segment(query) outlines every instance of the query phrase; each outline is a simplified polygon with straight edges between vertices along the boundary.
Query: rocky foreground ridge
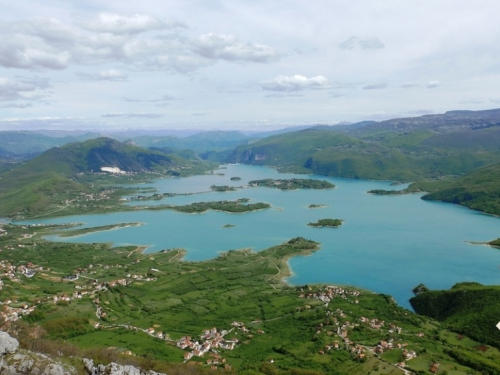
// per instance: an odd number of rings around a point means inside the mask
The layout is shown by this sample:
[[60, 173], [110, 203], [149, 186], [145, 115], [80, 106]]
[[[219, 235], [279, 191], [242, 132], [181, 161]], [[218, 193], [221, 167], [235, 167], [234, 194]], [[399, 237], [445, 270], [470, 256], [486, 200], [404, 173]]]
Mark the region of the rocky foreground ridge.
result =
[[[0, 374], [5, 375], [17, 375], [21, 374], [40, 375], [77, 375], [82, 374], [81, 370], [75, 368], [43, 354], [32, 352], [27, 350], [19, 349], [19, 344], [18, 340], [12, 337], [6, 332], [0, 331]], [[83, 358], [83, 374], [94, 375], [167, 375], [150, 370], [145, 371], [130, 365], [121, 365], [113, 362], [106, 365], [94, 363], [92, 359]]]

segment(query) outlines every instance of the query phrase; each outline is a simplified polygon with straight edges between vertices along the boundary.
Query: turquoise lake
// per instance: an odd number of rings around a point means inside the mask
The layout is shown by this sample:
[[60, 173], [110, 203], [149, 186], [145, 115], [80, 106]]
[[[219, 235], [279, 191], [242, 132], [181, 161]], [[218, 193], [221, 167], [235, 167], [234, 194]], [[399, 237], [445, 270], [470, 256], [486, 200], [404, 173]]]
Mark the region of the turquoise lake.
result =
[[[391, 186], [390, 182], [356, 180], [278, 173], [270, 168], [242, 165], [228, 165], [210, 175], [162, 179], [143, 186], [154, 187], [161, 193], [198, 193], [152, 201], [130, 202], [137, 205], [169, 204], [177, 205], [203, 201], [234, 200], [238, 198], [250, 198], [252, 202], [268, 202], [272, 207], [267, 210], [238, 214], [209, 211], [203, 214], [189, 214], [166, 210], [75, 216], [45, 220], [30, 221], [30, 223], [57, 223], [80, 222], [89, 227], [128, 222], [142, 222], [141, 226], [104, 231], [76, 237], [50, 240], [73, 242], [112, 242], [116, 245], [149, 245], [148, 252], [177, 247], [188, 250], [185, 260], [194, 261], [207, 259], [217, 256], [219, 252], [235, 249], [248, 248], [258, 251], [286, 241], [294, 237], [301, 236], [321, 243], [321, 249], [312, 255], [292, 258], [289, 262], [293, 275], [286, 280], [291, 284], [326, 283], [358, 286], [373, 291], [392, 295], [401, 306], [408, 307], [413, 287], [422, 282], [432, 289], [450, 288], [456, 282], [475, 281], [485, 284], [500, 284], [500, 250], [483, 245], [471, 245], [468, 241], [484, 242], [500, 237], [500, 219], [451, 204], [423, 201], [418, 194], [399, 196], [377, 196], [366, 193], [373, 189], [401, 189], [401, 186]], [[210, 193], [210, 185], [243, 186], [253, 179], [271, 178], [282, 179], [291, 177], [327, 180], [335, 184], [337, 188], [326, 190], [299, 190], [285, 191], [269, 188], [244, 188], [234, 192]], [[336, 218], [346, 220], [340, 228], [312, 228], [306, 224], [323, 218]], [[311, 204], [320, 204], [328, 206], [314, 209], [307, 208]], [[230, 181], [233, 176], [241, 177], [241, 181]], [[227, 223], [235, 227], [223, 228]]]

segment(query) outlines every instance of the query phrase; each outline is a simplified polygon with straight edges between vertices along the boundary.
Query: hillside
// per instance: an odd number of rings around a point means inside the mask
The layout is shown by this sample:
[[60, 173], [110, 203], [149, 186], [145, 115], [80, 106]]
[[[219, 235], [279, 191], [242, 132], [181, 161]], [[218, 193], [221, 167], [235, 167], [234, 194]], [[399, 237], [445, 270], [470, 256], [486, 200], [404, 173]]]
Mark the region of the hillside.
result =
[[154, 151], [119, 142], [113, 139], [101, 137], [83, 142], [72, 143], [59, 147], [51, 148], [36, 158], [14, 168], [6, 177], [45, 172], [54, 172], [66, 175], [74, 175], [78, 173], [95, 172], [100, 172], [102, 167], [115, 167], [126, 172], [149, 172], [181, 167], [187, 161], [175, 155], [168, 155], [160, 151]]
[[[246, 146], [240, 146], [227, 158], [227, 162], [274, 166], [281, 170], [349, 178], [382, 179], [405, 181], [413, 181], [425, 178], [440, 178], [444, 176], [467, 173], [477, 168], [500, 160], [500, 150], [496, 149], [464, 149], [459, 145], [454, 148], [450, 146], [446, 149], [425, 144], [430, 139], [421, 133], [413, 133], [397, 136], [393, 134], [380, 141], [368, 140], [341, 133], [332, 128], [327, 130], [311, 129], [270, 137]], [[482, 139], [490, 139], [489, 134], [481, 135]], [[497, 133], [500, 134], [500, 126]]]
[[[273, 136], [236, 148], [226, 160], [230, 162], [275, 166], [278, 170], [350, 178], [405, 181], [420, 181], [409, 190], [423, 190], [432, 192], [423, 199], [433, 199], [460, 204], [490, 213], [500, 214], [499, 162], [500, 158], [500, 109], [485, 111], [453, 111], [442, 114], [390, 120], [381, 122], [368, 122], [341, 127], [323, 126]], [[437, 182], [424, 182], [424, 180], [436, 180]]]
[[474, 209], [493, 214], [500, 214], [500, 163], [480, 168], [464, 176], [454, 180], [443, 182], [428, 183], [426, 186], [431, 193], [423, 196], [422, 199], [429, 200], [438, 200], [462, 205]]
[[500, 286], [486, 286], [476, 283], [461, 283], [453, 286], [450, 290], [441, 291], [425, 291], [410, 299], [411, 305], [418, 314], [424, 315], [443, 322], [444, 326], [451, 330], [468, 336], [474, 339], [500, 348], [500, 330], [496, 329], [496, 325], [500, 319], [498, 313], [500, 310]]
[[76, 197], [86, 193], [101, 194], [114, 205], [119, 201], [119, 194], [115, 189], [109, 190], [109, 184], [117, 181], [115, 176], [112, 180], [100, 182], [96, 181], [97, 176], [89, 177], [92, 172], [101, 172], [101, 168], [106, 167], [118, 168], [122, 171], [134, 173], [153, 173], [158, 176], [165, 175], [178, 175], [191, 171], [207, 169], [208, 165], [201, 161], [190, 161], [173, 154], [167, 154], [163, 152], [144, 149], [136, 146], [125, 144], [109, 138], [99, 138], [82, 142], [69, 144], [48, 150], [37, 157], [0, 174], [2, 182], [0, 186], [0, 215], [9, 216], [20, 214], [24, 217], [32, 217], [46, 211], [55, 212], [66, 205]]
[[[7, 224], [0, 227], [5, 232], [1, 239], [0, 268], [14, 267], [17, 272], [4, 278], [0, 298], [11, 312], [24, 316], [10, 326], [24, 348], [35, 348], [62, 361], [66, 357], [75, 366], [82, 367], [77, 357], [93, 358], [96, 362], [106, 364], [111, 361], [151, 368], [168, 374], [205, 373], [215, 367], [220, 371], [250, 375], [325, 375], [403, 374], [402, 366], [414, 373], [428, 373], [434, 363], [439, 363], [441, 373], [470, 374], [475, 370], [493, 374], [498, 372], [500, 353], [496, 348], [476, 349], [484, 344], [465, 337], [461, 339], [433, 319], [415, 314], [396, 305], [391, 297], [350, 287], [317, 285], [289, 286], [282, 279], [291, 273], [286, 260], [290, 257], [309, 254], [319, 249], [319, 243], [301, 238], [295, 238], [262, 251], [231, 250], [212, 259], [196, 262], [184, 261], [185, 250], [177, 248], [146, 254], [134, 246], [112, 248], [110, 244], [53, 243], [43, 237], [65, 228], [54, 226], [20, 226]], [[466, 363], [455, 355], [457, 351], [475, 359]]]

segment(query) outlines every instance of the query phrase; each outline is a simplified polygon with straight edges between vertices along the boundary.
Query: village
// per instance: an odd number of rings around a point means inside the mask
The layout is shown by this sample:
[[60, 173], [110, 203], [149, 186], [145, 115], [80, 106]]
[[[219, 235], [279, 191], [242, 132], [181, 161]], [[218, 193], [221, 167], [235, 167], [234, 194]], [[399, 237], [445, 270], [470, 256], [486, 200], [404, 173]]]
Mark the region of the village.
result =
[[[224, 351], [230, 351], [245, 346], [255, 334], [265, 335], [264, 331], [251, 325], [265, 323], [265, 319], [246, 322], [233, 321], [230, 328], [213, 327], [202, 331], [199, 336], [179, 332], [172, 337], [160, 327], [164, 324], [154, 320], [145, 324], [135, 324], [131, 321], [116, 323], [116, 312], [102, 293], [115, 288], [125, 288], [137, 283], [142, 284], [160, 280], [162, 271], [150, 262], [153, 256], [144, 254], [137, 256], [137, 250], [127, 250], [122, 256], [125, 262], [107, 261], [87, 263], [65, 273], [55, 272], [44, 263], [44, 268], [28, 257], [20, 263], [7, 260], [0, 261], [0, 292], [4, 287], [17, 289], [13, 284], [28, 285], [38, 278], [64, 284], [63, 292], [26, 299], [17, 297], [18, 292], [0, 300], [0, 316], [4, 322], [15, 321], [30, 314], [43, 304], [53, 304], [62, 306], [83, 299], [92, 303], [91, 312], [96, 317], [87, 321], [96, 330], [112, 330], [118, 328], [140, 332], [185, 351], [179, 359], [214, 369], [219, 368], [229, 370], [235, 366], [233, 354], [224, 355]], [[355, 314], [365, 302], [364, 295], [375, 293], [334, 285], [322, 286], [307, 286], [295, 288], [293, 294], [304, 302], [291, 312], [300, 315], [309, 311], [321, 311], [325, 321], [313, 323], [315, 335], [321, 340], [321, 346], [315, 349], [316, 355], [327, 355], [336, 351], [348, 352], [354, 362], [363, 363], [375, 359], [409, 374], [413, 366], [411, 361], [422, 356], [421, 348], [414, 347], [414, 338], [423, 338], [426, 334], [416, 331], [408, 332], [398, 324], [391, 323], [392, 318], [381, 318], [366, 312]], [[4, 245], [3, 249], [21, 250], [24, 246], [30, 248], [35, 245], [26, 241]], [[431, 373], [439, 372], [439, 362], [427, 362]], [[8, 226], [0, 225], [0, 236], [9, 236]], [[122, 354], [137, 355], [131, 351], [132, 347], [125, 347]], [[20, 233], [19, 238], [30, 238], [33, 233]], [[358, 333], [370, 331], [379, 332], [375, 336]], [[287, 316], [285, 311], [282, 315], [267, 320], [280, 319]], [[376, 337], [367, 341], [366, 337]], [[274, 364], [275, 358], [268, 361]]]
[[[401, 350], [401, 357], [399, 362], [395, 363], [388, 363], [402, 370], [407, 374], [411, 373], [406, 369], [407, 362], [417, 357], [417, 352], [408, 348], [408, 342], [405, 342], [400, 336], [403, 332], [402, 328], [394, 324], [383, 321], [376, 318], [368, 318], [361, 316], [356, 323], [346, 320], [347, 315], [342, 309], [338, 308], [334, 311], [328, 310], [329, 305], [336, 297], [341, 298], [355, 304], [359, 304], [358, 296], [361, 296], [361, 292], [337, 286], [327, 286], [315, 292], [313, 292], [311, 287], [308, 294], [303, 291], [299, 294], [299, 298], [316, 299], [322, 301], [327, 309], [325, 316], [336, 326], [335, 334], [340, 338], [325, 346], [324, 350], [320, 350], [318, 354], [325, 354], [327, 351], [344, 349], [349, 351], [354, 359], [358, 361], [367, 361], [367, 353], [381, 358], [382, 353], [397, 349]], [[379, 340], [376, 346], [371, 346], [358, 344], [349, 338], [349, 331], [362, 325], [370, 329], [398, 337], [385, 340]], [[432, 373], [436, 373], [439, 368], [439, 363], [433, 362], [428, 370]], [[318, 335], [327, 329], [321, 322], [317, 328], [316, 334]], [[420, 332], [415, 335], [420, 338], [425, 336], [424, 332]], [[311, 308], [307, 304], [304, 308]]]
[[[75, 269], [74, 274], [66, 275], [60, 278], [60, 282], [72, 282], [76, 281], [80, 278], [84, 278], [88, 280], [85, 285], [75, 284], [73, 293], [59, 293], [49, 296], [37, 298], [31, 306], [27, 303], [20, 303], [20, 301], [8, 299], [0, 302], [3, 306], [3, 310], [0, 314], [4, 321], [16, 321], [24, 315], [30, 314], [38, 305], [51, 302], [56, 303], [61, 301], [68, 302], [88, 296], [92, 297], [96, 310], [96, 318], [101, 319], [106, 318], [107, 314], [100, 304], [95, 294], [117, 286], [128, 286], [134, 281], [148, 282], [155, 281], [156, 278], [147, 276], [149, 274], [141, 275], [128, 273], [125, 278], [120, 278], [104, 282], [100, 282], [96, 279], [83, 275], [85, 273], [92, 274], [96, 274], [96, 268], [110, 269], [114, 267], [121, 268], [124, 266], [118, 264], [113, 266], [98, 264], [95, 265], [91, 264], [88, 267]], [[0, 261], [0, 290], [3, 290], [4, 278], [14, 283], [22, 283], [22, 277], [31, 278], [38, 272], [50, 272], [51, 269], [36, 265], [30, 262], [20, 265], [16, 265], [6, 260]], [[132, 263], [139, 263], [138, 259]]]

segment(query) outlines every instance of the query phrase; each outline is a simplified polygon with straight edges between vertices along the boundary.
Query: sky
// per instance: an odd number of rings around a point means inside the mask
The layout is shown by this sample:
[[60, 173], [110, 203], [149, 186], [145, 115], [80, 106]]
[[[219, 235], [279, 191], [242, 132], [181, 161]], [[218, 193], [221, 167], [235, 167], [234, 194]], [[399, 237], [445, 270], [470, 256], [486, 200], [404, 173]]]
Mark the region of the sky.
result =
[[500, 0], [309, 0], [266, 1], [260, 0], [78, 0], [28, 0], [14, 1], [0, 0], [0, 130], [50, 129], [69, 130], [182, 129], [263, 131], [291, 126], [389, 119], [456, 110], [480, 110], [500, 107]]

